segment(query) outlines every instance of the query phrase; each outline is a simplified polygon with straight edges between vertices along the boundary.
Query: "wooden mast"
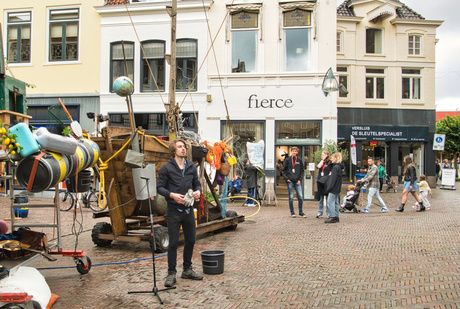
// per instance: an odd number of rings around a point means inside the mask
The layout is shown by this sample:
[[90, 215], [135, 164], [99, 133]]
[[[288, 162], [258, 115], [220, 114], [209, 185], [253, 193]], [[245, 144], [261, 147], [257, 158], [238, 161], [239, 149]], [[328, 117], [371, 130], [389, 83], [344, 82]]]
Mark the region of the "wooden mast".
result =
[[171, 39], [170, 62], [169, 60], [170, 68], [169, 98], [169, 103], [167, 107], [166, 119], [169, 127], [169, 140], [171, 141], [175, 139], [177, 134], [177, 120], [176, 116], [178, 113], [176, 110], [177, 106], [175, 101], [176, 101], [175, 93], [176, 89], [176, 40], [177, 6], [177, 0], [172, 0], [172, 5], [167, 7], [167, 11], [171, 18]]

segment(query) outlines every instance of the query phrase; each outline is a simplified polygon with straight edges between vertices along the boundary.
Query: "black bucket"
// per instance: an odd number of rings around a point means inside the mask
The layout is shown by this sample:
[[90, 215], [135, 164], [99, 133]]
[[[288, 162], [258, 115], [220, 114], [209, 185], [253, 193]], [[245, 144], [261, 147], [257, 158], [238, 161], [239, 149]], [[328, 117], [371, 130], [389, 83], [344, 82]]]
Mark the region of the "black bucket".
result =
[[[35, 153], [25, 158], [19, 162], [16, 172], [16, 177], [20, 185], [25, 189], [27, 189], [29, 181], [33, 180], [33, 184], [29, 192], [41, 192], [49, 188], [54, 186], [65, 178], [67, 171], [69, 162], [64, 159], [60, 154], [46, 152], [44, 153]], [[41, 158], [39, 158], [34, 179], [30, 178], [32, 169], [37, 156], [43, 154]]]
[[75, 176], [73, 176], [69, 178], [64, 182], [66, 182], [67, 190], [74, 193], [77, 192], [85, 192], [89, 190], [90, 190], [91, 185], [92, 181], [91, 171], [89, 170], [83, 170]]
[[217, 250], [209, 250], [207, 251], [201, 251], [200, 253], [202, 258], [203, 272], [206, 274], [222, 274], [224, 271], [224, 265], [225, 251]]

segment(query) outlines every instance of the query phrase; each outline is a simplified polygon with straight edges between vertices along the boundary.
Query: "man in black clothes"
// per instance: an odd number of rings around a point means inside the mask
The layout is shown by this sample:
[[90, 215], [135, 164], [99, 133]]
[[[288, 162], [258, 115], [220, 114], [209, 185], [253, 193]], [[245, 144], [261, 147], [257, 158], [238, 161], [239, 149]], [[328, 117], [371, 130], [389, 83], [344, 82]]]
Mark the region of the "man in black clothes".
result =
[[291, 215], [294, 219], [296, 216], [294, 210], [293, 204], [294, 194], [294, 188], [296, 191], [298, 200], [299, 214], [300, 217], [307, 217], [303, 212], [303, 197], [301, 185], [302, 180], [304, 173], [304, 167], [303, 162], [297, 155], [300, 150], [296, 147], [291, 147], [291, 156], [286, 158], [284, 161], [282, 174], [287, 184], [289, 195], [289, 204]]

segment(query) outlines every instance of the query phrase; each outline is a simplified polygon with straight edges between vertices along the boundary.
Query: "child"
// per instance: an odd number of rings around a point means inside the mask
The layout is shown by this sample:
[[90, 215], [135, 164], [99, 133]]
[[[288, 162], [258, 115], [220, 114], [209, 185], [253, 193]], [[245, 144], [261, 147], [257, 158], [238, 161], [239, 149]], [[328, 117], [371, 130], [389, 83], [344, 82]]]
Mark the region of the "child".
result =
[[348, 192], [347, 192], [346, 196], [344, 196], [343, 200], [343, 204], [340, 206], [343, 208], [345, 207], [348, 199], [353, 196], [354, 192], [354, 191], [356, 187], [352, 185], [348, 185], [347, 188]]
[[[431, 189], [426, 181], [426, 177], [423, 173], [419, 178], [420, 182], [418, 184], [420, 192], [420, 197], [422, 201], [426, 208], [426, 210], [431, 210], [431, 206], [428, 200], [428, 196], [432, 194]], [[417, 202], [416, 205], [414, 208], [418, 209], [419, 206]]]

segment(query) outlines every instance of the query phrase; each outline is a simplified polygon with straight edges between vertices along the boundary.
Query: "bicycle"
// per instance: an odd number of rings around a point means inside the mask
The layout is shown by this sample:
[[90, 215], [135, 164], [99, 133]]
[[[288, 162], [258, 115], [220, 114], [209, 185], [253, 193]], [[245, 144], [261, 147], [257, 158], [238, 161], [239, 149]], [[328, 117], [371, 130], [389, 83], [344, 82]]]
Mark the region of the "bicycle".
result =
[[[96, 212], [101, 212], [107, 208], [107, 195], [104, 193], [101, 198], [101, 204], [99, 207], [99, 191], [91, 188], [91, 189], [87, 191], [82, 193], [81, 198], [78, 199], [78, 202], [83, 202], [84, 207], [89, 208]], [[76, 193], [69, 192], [67, 189], [60, 189], [59, 191], [60, 207], [60, 211], [68, 211], [74, 207], [77, 199]]]

